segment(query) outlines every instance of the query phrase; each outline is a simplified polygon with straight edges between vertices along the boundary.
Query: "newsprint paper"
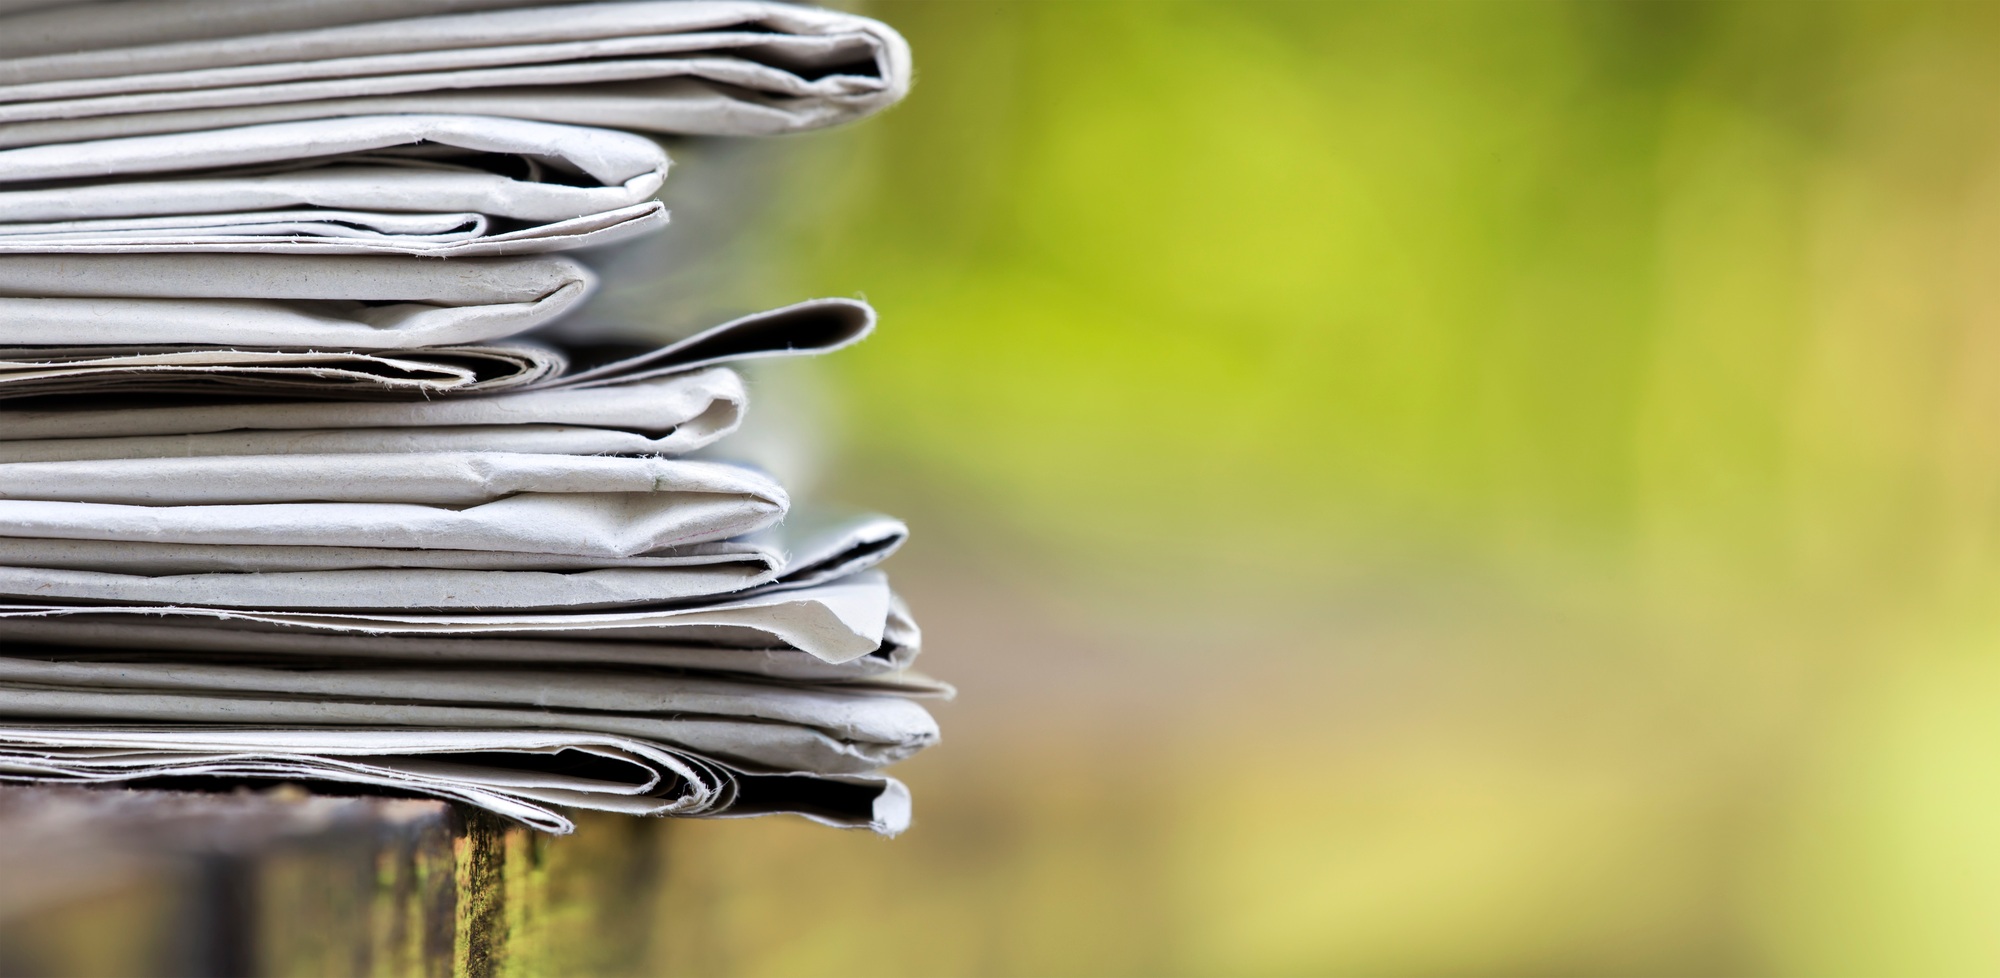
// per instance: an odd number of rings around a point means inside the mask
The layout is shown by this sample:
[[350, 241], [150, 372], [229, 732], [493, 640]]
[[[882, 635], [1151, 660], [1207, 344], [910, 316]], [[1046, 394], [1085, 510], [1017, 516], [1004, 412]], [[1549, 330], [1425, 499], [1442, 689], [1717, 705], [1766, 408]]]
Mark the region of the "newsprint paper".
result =
[[448, 798], [554, 833], [573, 830], [573, 809], [711, 818], [783, 813], [893, 835], [911, 824], [910, 792], [881, 770], [939, 741], [925, 701], [954, 691], [914, 669], [922, 634], [881, 567], [909, 535], [893, 517], [800, 505], [772, 475], [731, 455], [731, 437], [754, 406], [742, 365], [764, 358], [825, 354], [865, 339], [877, 322], [866, 302], [828, 297], [751, 313], [676, 336], [636, 323], [625, 338], [580, 340], [552, 328], [594, 296], [598, 256], [671, 227], [659, 194], [672, 166], [659, 137], [787, 134], [857, 120], [898, 102], [911, 80], [908, 47], [890, 27], [849, 14], [771, 2], [473, 0], [0, 0], [0, 781], [212, 787], [289, 781]]

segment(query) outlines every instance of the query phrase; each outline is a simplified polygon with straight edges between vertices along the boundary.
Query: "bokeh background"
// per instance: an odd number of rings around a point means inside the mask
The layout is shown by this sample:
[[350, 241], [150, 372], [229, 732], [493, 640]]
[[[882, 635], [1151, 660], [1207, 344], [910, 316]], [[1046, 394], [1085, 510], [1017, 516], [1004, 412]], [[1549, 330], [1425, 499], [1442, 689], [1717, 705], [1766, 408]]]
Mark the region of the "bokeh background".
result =
[[879, 336], [826, 362], [764, 374], [758, 411], [814, 418], [820, 435], [791, 447], [824, 465], [814, 493], [906, 515], [918, 537], [890, 569], [927, 628], [925, 669], [960, 684], [941, 747], [898, 769], [917, 793], [917, 826], [895, 842], [778, 820], [674, 825], [656, 953], [682, 973], [758, 975], [1477, 974], [1990, 974], [2000, 970], [2000, 178], [2000, 6], [1964, 3], [1085, 3], [869, 3], [913, 42], [920, 80], [906, 105], [868, 123], [759, 150], [757, 221], [708, 268], [753, 267], [720, 287], [753, 307], [817, 294], [866, 295], [885, 317]]

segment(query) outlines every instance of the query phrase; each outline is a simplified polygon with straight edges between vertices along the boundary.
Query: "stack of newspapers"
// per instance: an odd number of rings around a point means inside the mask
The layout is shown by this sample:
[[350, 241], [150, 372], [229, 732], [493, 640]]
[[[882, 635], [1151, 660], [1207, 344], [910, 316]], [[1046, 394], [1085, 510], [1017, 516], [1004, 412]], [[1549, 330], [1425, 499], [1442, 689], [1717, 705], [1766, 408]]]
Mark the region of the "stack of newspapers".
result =
[[936, 742], [936, 724], [914, 698], [948, 691], [909, 670], [919, 633], [877, 569], [907, 532], [895, 519], [795, 511], [784, 487], [725, 453], [747, 405], [739, 360], [829, 352], [869, 333], [874, 313], [855, 300], [814, 300], [708, 327], [669, 344], [565, 343], [541, 329], [580, 307], [596, 288], [592, 251], [664, 230], [667, 157], [653, 136], [793, 133], [863, 117], [899, 100], [910, 78], [906, 45], [885, 25], [856, 16], [765, 2], [426, 0], [0, 0], [0, 780], [179, 785], [288, 782], [456, 799], [555, 833], [571, 830], [565, 808], [705, 817], [787, 812], [892, 834], [909, 823], [908, 792], [877, 770]]

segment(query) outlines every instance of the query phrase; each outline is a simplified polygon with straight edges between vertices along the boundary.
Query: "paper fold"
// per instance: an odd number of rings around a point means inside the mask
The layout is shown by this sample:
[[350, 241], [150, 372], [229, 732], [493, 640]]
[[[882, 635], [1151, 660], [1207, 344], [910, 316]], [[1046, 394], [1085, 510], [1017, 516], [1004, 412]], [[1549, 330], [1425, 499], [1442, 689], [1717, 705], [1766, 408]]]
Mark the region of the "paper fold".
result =
[[[776, 134], [848, 122], [895, 104], [909, 89], [910, 61], [907, 43], [889, 27], [864, 17], [779, 3], [691, 0], [564, 4], [423, 16], [426, 6], [354, 8], [354, 14], [298, 17], [298, 8], [283, 4], [267, 13], [219, 8], [211, 26], [166, 19], [142, 0], [0, 19], [0, 76], [0, 146], [60, 143], [125, 134], [200, 130], [268, 121], [407, 112], [456, 112], [573, 122], [632, 130], [711, 135]], [[131, 13], [129, 31], [111, 22]]]

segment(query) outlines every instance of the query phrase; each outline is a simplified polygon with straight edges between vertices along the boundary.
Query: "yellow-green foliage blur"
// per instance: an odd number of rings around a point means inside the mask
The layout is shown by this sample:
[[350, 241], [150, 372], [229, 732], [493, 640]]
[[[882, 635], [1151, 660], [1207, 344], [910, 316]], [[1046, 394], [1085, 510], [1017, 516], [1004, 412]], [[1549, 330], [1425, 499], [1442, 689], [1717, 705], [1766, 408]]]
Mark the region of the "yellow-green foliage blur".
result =
[[1972, 3], [873, 3], [913, 41], [920, 79], [906, 106], [850, 130], [792, 141], [801, 182], [826, 200], [776, 236], [799, 293], [865, 294], [885, 316], [880, 337], [824, 365], [844, 442], [830, 492], [909, 515], [920, 536], [891, 570], [927, 625], [926, 668], [962, 684], [941, 747], [909, 765], [918, 825], [893, 843], [779, 821], [674, 826], [662, 952], [687, 972], [761, 974], [1991, 974], [2000, 971], [2000, 82], [2000, 6]]

